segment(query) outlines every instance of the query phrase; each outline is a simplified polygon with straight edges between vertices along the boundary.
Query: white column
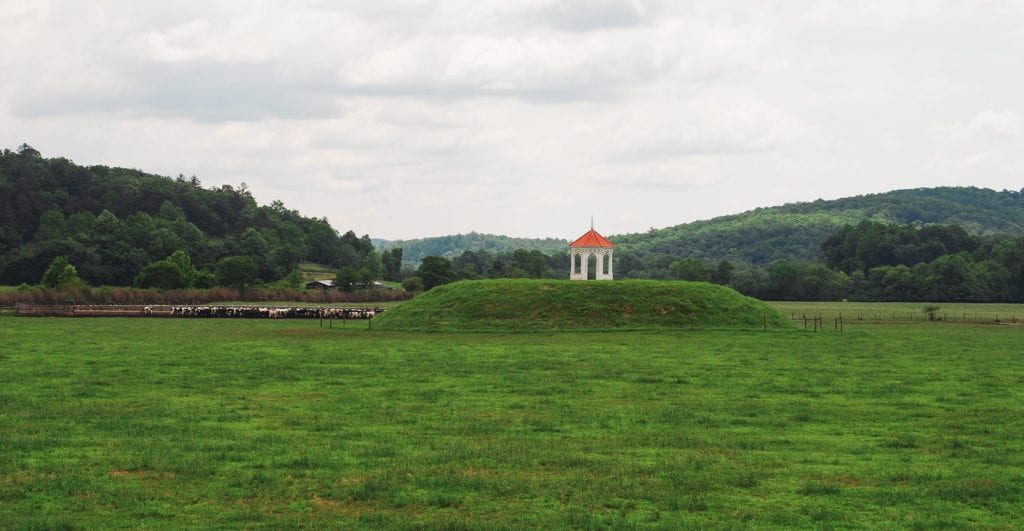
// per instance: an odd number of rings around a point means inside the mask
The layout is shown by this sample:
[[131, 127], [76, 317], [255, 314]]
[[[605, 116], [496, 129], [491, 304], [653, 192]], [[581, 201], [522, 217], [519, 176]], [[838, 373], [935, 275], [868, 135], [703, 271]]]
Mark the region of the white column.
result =
[[[578, 280], [582, 277], [580, 271], [585, 271], [585, 260], [582, 258], [581, 253], [578, 249], [571, 249], [570, 280]], [[582, 260], [583, 262], [577, 269], [578, 260]], [[586, 279], [585, 275], [581, 278]]]

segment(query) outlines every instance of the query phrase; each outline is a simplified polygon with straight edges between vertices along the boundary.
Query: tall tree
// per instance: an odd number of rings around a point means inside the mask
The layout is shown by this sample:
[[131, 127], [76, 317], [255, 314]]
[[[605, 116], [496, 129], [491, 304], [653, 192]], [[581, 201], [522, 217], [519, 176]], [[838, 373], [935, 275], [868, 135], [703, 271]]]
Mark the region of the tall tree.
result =
[[397, 282], [401, 280], [402, 257], [403, 251], [401, 247], [382, 252], [381, 259], [383, 270], [383, 278], [388, 281]]
[[217, 263], [217, 274], [218, 280], [221, 285], [238, 288], [243, 288], [256, 282], [258, 271], [258, 265], [251, 257], [235, 255], [223, 258]]
[[43, 287], [52, 288], [63, 287], [79, 281], [79, 278], [75, 266], [69, 263], [68, 257], [63, 255], [55, 258], [44, 273], [40, 283]]
[[166, 259], [154, 262], [146, 266], [134, 279], [134, 286], [142, 288], [154, 288], [162, 290], [171, 290], [183, 288], [187, 286], [182, 273], [178, 266], [172, 261]]
[[451, 261], [449, 259], [439, 256], [426, 256], [421, 261], [420, 267], [416, 270], [416, 276], [422, 280], [424, 290], [429, 290], [437, 286], [451, 282], [455, 279]]

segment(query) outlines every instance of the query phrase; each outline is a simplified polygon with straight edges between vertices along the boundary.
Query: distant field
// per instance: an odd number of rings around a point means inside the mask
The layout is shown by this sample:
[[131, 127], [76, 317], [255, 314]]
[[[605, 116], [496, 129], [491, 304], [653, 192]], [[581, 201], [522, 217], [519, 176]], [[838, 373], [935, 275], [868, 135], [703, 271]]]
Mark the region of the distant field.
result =
[[[830, 321], [841, 315], [845, 322], [860, 321], [920, 321], [929, 319], [923, 310], [925, 303], [828, 302], [769, 302], [767, 303], [788, 316], [795, 317], [805, 316], [809, 317], [818, 316]], [[935, 315], [937, 320], [963, 322], [1005, 322], [1024, 319], [1024, 304], [935, 303], [927, 303], [936, 305], [940, 308]]]
[[0, 520], [7, 528], [224, 527], [710, 527], [950, 527], [1021, 528], [1024, 524], [1024, 440], [1019, 436], [1024, 407], [1024, 328], [928, 322], [886, 325], [848, 323], [844, 332], [754, 331], [480, 334], [369, 332], [358, 326], [320, 328], [315, 321], [124, 319], [50, 319], [0, 317]]
[[316, 280], [333, 279], [337, 273], [337, 269], [327, 266], [310, 262], [301, 262], [299, 265], [299, 269], [303, 277], [303, 282], [308, 282]]

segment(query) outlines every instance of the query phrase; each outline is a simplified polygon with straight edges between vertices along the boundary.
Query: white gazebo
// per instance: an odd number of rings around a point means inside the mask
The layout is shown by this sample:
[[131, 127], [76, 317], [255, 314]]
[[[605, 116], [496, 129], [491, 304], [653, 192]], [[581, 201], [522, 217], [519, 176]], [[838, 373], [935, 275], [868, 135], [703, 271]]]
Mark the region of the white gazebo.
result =
[[595, 280], [613, 280], [613, 255], [614, 245], [591, 227], [590, 230], [569, 245], [571, 259], [570, 280], [588, 280], [588, 265], [590, 256], [596, 256], [596, 263]]

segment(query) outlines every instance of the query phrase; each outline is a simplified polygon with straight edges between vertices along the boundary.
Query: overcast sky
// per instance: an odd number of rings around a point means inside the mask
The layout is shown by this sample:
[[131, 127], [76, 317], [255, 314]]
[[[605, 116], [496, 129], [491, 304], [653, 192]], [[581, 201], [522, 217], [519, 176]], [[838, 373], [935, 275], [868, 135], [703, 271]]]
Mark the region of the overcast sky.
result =
[[205, 186], [246, 183], [261, 205], [277, 199], [306, 216], [327, 217], [336, 228], [391, 240], [471, 232], [573, 239], [594, 224], [605, 235], [639, 232], [756, 208], [907, 188], [958, 185], [1018, 190], [1024, 185], [1024, 1], [973, 0], [657, 1], [630, 0], [274, 1], [0, 0], [0, 146], [14, 149], [25, 141], [48, 157], [66, 157], [80, 164], [130, 167], [167, 176], [197, 176]]

